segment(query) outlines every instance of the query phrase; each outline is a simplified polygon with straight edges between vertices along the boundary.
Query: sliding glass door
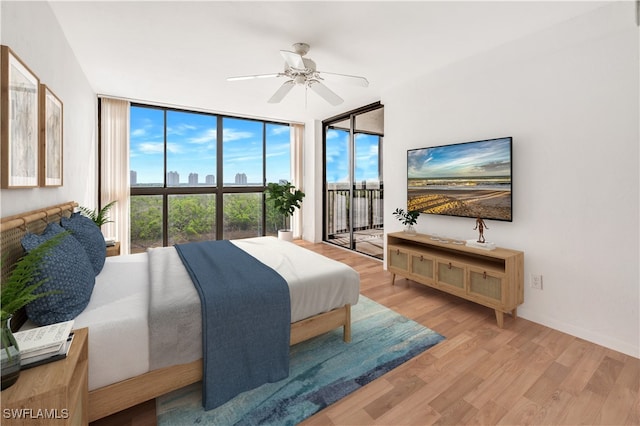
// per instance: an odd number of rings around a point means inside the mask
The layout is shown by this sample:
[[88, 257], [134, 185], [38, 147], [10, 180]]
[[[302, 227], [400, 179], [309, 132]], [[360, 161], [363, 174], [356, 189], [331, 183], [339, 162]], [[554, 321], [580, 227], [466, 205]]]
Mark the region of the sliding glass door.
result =
[[324, 240], [340, 246], [382, 259], [383, 255], [383, 185], [382, 168], [383, 108], [380, 104], [375, 104], [324, 122]]

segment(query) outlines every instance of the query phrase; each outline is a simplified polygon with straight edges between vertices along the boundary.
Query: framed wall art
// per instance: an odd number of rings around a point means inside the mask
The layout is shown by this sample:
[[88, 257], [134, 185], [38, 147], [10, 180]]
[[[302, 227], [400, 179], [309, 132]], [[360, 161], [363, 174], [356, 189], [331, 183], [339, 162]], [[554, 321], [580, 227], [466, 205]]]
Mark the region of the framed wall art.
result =
[[0, 187], [5, 188], [22, 188], [37, 187], [39, 183], [39, 95], [40, 83], [37, 77], [17, 56], [8, 46], [0, 46], [1, 64], [2, 68], [0, 86], [0, 136], [2, 141], [0, 148], [2, 160], [0, 178]]
[[40, 155], [40, 186], [62, 186], [63, 181], [63, 103], [46, 85], [40, 84], [40, 110], [41, 114], [40, 118], [41, 132]]

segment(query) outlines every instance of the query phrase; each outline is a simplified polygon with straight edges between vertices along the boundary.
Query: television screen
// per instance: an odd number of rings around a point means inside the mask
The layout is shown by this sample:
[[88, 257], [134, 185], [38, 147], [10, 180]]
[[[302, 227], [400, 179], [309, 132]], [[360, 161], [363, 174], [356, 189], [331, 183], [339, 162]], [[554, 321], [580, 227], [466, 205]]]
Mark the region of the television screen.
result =
[[501, 138], [408, 150], [407, 155], [407, 207], [409, 211], [417, 210], [423, 213], [489, 219], [507, 221], [512, 221], [512, 137]]

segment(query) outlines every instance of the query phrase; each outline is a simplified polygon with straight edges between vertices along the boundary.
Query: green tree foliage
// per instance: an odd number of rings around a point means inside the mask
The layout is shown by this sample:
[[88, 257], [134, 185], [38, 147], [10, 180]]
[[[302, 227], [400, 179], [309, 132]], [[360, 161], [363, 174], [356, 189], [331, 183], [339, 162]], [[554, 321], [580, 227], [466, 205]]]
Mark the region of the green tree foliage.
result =
[[[169, 240], [171, 244], [216, 239], [215, 226], [216, 209], [215, 194], [205, 195], [182, 195], [169, 197], [168, 216], [168, 226]], [[238, 194], [225, 194], [223, 208], [224, 238], [228, 239], [262, 235], [262, 219], [263, 193]], [[131, 201], [131, 232], [132, 252], [143, 251], [148, 247], [157, 247], [162, 245], [162, 196], [132, 196]], [[266, 235], [276, 235], [278, 230], [282, 225], [282, 216], [276, 211], [271, 203], [266, 203]]]
[[170, 197], [169, 206], [169, 219], [168, 223], [169, 231], [169, 235], [174, 243], [181, 243], [191, 241], [198, 241], [215, 239], [215, 195], [203, 195], [193, 196], [187, 195]]
[[159, 196], [137, 196], [131, 198], [131, 241], [145, 245], [146, 247], [158, 245], [156, 244], [144, 244], [147, 242], [153, 242], [162, 241], [162, 198]]

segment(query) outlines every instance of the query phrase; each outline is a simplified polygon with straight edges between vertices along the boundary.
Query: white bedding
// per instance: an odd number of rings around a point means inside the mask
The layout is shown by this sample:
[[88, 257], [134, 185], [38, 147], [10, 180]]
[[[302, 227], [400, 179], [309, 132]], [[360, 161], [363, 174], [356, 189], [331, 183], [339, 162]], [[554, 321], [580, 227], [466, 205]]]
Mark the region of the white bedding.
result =
[[[104, 269], [96, 278], [96, 283], [89, 305], [75, 320], [74, 328], [89, 327], [89, 390], [105, 386], [149, 371], [149, 323], [148, 318], [149, 296], [149, 270], [147, 253], [106, 258]], [[282, 275], [289, 285], [293, 322], [349, 304], [356, 305], [359, 294], [359, 274], [350, 267], [290, 243], [271, 237], [261, 237], [231, 241], [236, 245]], [[172, 246], [155, 250], [175, 250]]]
[[149, 371], [149, 332], [148, 327], [149, 277], [147, 253], [140, 253], [131, 255], [108, 257], [102, 271], [96, 278], [96, 282], [89, 304], [81, 314], [75, 319], [74, 328], [89, 327], [89, 390], [108, 385]]

